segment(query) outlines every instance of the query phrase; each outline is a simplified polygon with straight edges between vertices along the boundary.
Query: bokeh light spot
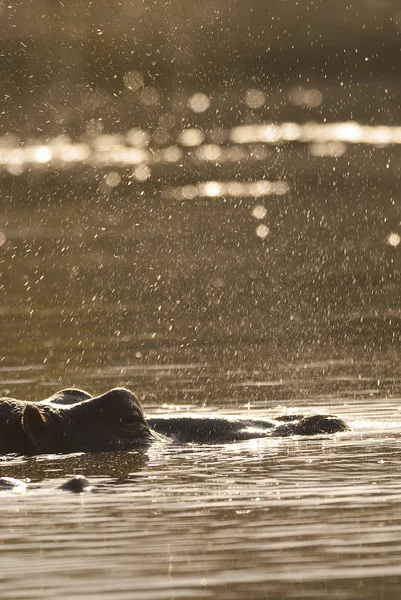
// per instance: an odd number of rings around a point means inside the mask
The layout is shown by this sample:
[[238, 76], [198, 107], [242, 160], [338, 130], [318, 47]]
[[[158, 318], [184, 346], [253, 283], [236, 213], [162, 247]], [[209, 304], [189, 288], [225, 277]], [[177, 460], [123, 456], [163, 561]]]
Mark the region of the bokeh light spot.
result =
[[266, 217], [267, 211], [265, 207], [261, 205], [258, 205], [254, 207], [252, 211], [252, 215], [257, 219], [262, 219]]
[[269, 235], [270, 231], [269, 227], [264, 224], [260, 224], [256, 229], [256, 235], [262, 239], [264, 239]]
[[142, 89], [139, 94], [140, 100], [143, 105], [148, 106], [152, 106], [157, 105], [160, 99], [160, 93], [158, 89], [152, 86], [149, 86]]
[[189, 100], [189, 106], [192, 111], [196, 113], [201, 113], [206, 111], [210, 107], [211, 101], [207, 95], [203, 93], [195, 93]]
[[309, 152], [314, 156], [319, 156], [323, 157], [327, 156], [332, 157], [339, 157], [345, 154], [347, 147], [344, 142], [314, 142], [309, 145]]
[[105, 182], [108, 187], [113, 188], [118, 186], [121, 182], [121, 176], [118, 172], [114, 171], [110, 171], [105, 177]]
[[41, 163], [45, 163], [50, 161], [53, 155], [52, 149], [46, 146], [39, 146], [34, 149], [33, 153], [33, 157], [35, 161]]
[[210, 141], [217, 144], [221, 144], [225, 142], [229, 139], [229, 132], [225, 129], [221, 127], [216, 127], [211, 130], [209, 135]]
[[216, 161], [220, 159], [222, 154], [221, 150], [217, 145], [213, 144], [206, 144], [199, 148], [198, 153], [199, 158], [203, 160], [210, 161]]
[[214, 181], [210, 181], [203, 184], [201, 184], [202, 188], [203, 195], [207, 197], [216, 197], [221, 195], [223, 190], [223, 186], [218, 182]]
[[[168, 188], [164, 190], [163, 195], [165, 198], [188, 199], [192, 199], [196, 197], [206, 197], [210, 198], [223, 197], [231, 197], [235, 198], [246, 197], [254, 197], [272, 195], [283, 195], [289, 191], [289, 185], [284, 181], [275, 181], [261, 180], [254, 182], [226, 181], [212, 181], [202, 182], [196, 185]], [[263, 206], [257, 207], [259, 211], [266, 210]]]
[[292, 89], [289, 93], [289, 99], [291, 103], [297, 106], [308, 108], [315, 108], [321, 105], [323, 101], [323, 95], [318, 89], [312, 88], [307, 88], [297, 87]]
[[191, 128], [184, 130], [180, 133], [178, 137], [178, 141], [184, 146], [197, 146], [203, 143], [204, 139], [204, 134], [201, 130], [194, 128]]
[[255, 109], [259, 109], [264, 105], [266, 101], [266, 97], [264, 93], [260, 90], [256, 89], [251, 89], [246, 92], [245, 97], [245, 102], [250, 108]]
[[180, 191], [181, 191], [181, 198], [187, 200], [192, 200], [197, 197], [198, 193], [198, 189], [197, 186], [191, 185], [186, 185], [188, 186], [183, 186]]
[[148, 165], [144, 164], [139, 164], [134, 170], [133, 175], [137, 181], [144, 181], [148, 180], [151, 176], [151, 169]]
[[21, 164], [11, 164], [7, 165], [7, 170], [10, 174], [15, 176], [19, 176], [23, 174], [25, 170], [24, 166]]
[[387, 239], [388, 244], [393, 247], [397, 247], [400, 244], [401, 240], [401, 236], [398, 234], [394, 232], [391, 232]]
[[170, 146], [165, 149], [163, 153], [163, 157], [166, 162], [172, 163], [177, 162], [182, 159], [183, 153], [181, 149], [176, 146]]
[[132, 128], [126, 133], [126, 138], [129, 144], [140, 147], [145, 147], [149, 145], [150, 141], [150, 137], [149, 133], [141, 129], [137, 128]]
[[141, 71], [133, 70], [126, 73], [123, 78], [123, 82], [125, 87], [131, 91], [137, 91], [144, 86], [144, 77]]
[[87, 124], [86, 127], [86, 131], [88, 135], [92, 136], [101, 135], [104, 130], [104, 125], [101, 119], [90, 119]]

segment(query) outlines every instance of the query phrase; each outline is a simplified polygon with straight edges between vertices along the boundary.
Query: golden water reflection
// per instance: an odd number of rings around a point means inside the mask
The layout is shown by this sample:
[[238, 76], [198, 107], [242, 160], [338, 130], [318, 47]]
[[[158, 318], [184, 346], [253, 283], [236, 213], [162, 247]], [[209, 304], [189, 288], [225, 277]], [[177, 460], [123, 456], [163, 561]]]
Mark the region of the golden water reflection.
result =
[[252, 197], [256, 198], [266, 196], [274, 195], [281, 196], [286, 194], [289, 190], [288, 184], [284, 181], [275, 181], [261, 180], [252, 182], [226, 181], [208, 181], [200, 183], [196, 185], [187, 185], [179, 187], [167, 188], [163, 193], [163, 197], [179, 200], [191, 200], [197, 198], [206, 198], [229, 197], [237, 198], [246, 197]]
[[[123, 166], [179, 162], [185, 159], [193, 147], [197, 149], [196, 157], [200, 161], [220, 162], [238, 162], [245, 158], [256, 162], [265, 160], [269, 156], [263, 150], [263, 145], [272, 146], [289, 143], [306, 144], [308, 151], [314, 156], [342, 156], [346, 151], [349, 144], [358, 144], [385, 147], [401, 144], [401, 126], [369, 126], [350, 121], [334, 123], [262, 123], [236, 126], [226, 133], [219, 128], [208, 131], [198, 128], [190, 127], [177, 132], [168, 147], [162, 150], [151, 146], [151, 135], [148, 131], [135, 127], [124, 134], [92, 134], [85, 140], [76, 142], [64, 135], [57, 137], [46, 143], [32, 141], [20, 143], [17, 136], [3, 136], [0, 140], [0, 166], [11, 174], [18, 175], [30, 168], [69, 167], [88, 164], [94, 167], [109, 166]], [[193, 97], [198, 110], [207, 104], [204, 96], [198, 94]], [[161, 129], [158, 135], [161, 141], [165, 136]], [[149, 103], [152, 96], [149, 91]]]

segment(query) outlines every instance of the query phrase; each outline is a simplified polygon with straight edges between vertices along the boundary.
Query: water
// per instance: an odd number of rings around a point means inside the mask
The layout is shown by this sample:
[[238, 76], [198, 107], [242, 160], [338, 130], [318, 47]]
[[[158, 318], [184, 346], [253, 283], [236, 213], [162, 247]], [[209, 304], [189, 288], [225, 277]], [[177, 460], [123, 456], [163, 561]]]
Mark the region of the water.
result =
[[[224, 238], [226, 268], [243, 275], [228, 301], [215, 285], [212, 294], [197, 288], [187, 271], [204, 263], [205, 257], [218, 264], [221, 247], [218, 228], [233, 219], [227, 227], [253, 232], [252, 204], [211, 206], [204, 222], [217, 224], [206, 246], [201, 217], [206, 213], [195, 205], [174, 207], [149, 198], [132, 206], [132, 199], [119, 198], [119, 211], [86, 195], [76, 202], [53, 196], [52, 201], [33, 207], [23, 202], [9, 202], [3, 224], [9, 245], [3, 248], [3, 298], [1, 312], [4, 355], [0, 374], [1, 392], [21, 398], [41, 398], [64, 386], [74, 384], [95, 392], [123, 384], [135, 390], [149, 412], [187, 411], [271, 416], [284, 411], [327, 411], [343, 416], [354, 430], [341, 435], [300, 440], [274, 439], [219, 446], [154, 447], [144, 452], [26, 458], [5, 457], [0, 460], [1, 474], [32, 480], [27, 493], [2, 492], [1, 572], [4, 598], [230, 598], [388, 598], [396, 595], [400, 583], [401, 490], [396, 477], [399, 467], [400, 396], [401, 374], [394, 346], [378, 346], [374, 332], [356, 331], [351, 341], [353, 350], [330, 341], [326, 320], [305, 320], [304, 335], [316, 334], [315, 343], [291, 345], [272, 316], [265, 313], [271, 336], [262, 320], [252, 334], [252, 323], [258, 323], [261, 313], [255, 304], [246, 330], [234, 331], [244, 313], [240, 299], [249, 298], [241, 266], [226, 259], [237, 254], [237, 245]], [[67, 477], [82, 472], [93, 482], [93, 492], [77, 496], [56, 489]], [[173, 297], [159, 317], [157, 275], [166, 273], [184, 310], [176, 309]], [[261, 240], [250, 232], [244, 241], [250, 262], [259, 255]], [[163, 235], [169, 214], [175, 225], [167, 233], [171, 259]], [[387, 314], [385, 310], [376, 317], [383, 322], [383, 335], [389, 337]], [[132, 224], [142, 223], [142, 236], [129, 238]], [[211, 269], [198, 275], [200, 283], [217, 276]], [[340, 323], [352, 318], [341, 309], [334, 316]], [[231, 314], [222, 325], [216, 305]], [[284, 324], [293, 342], [299, 339], [288, 322]], [[187, 326], [196, 314], [201, 332]], [[157, 240], [160, 249], [154, 257], [148, 246]], [[182, 290], [181, 277], [192, 285]], [[243, 220], [232, 218], [237, 209]]]
[[[325, 594], [335, 598], [387, 598], [396, 593], [400, 577], [399, 554], [401, 526], [399, 511], [401, 488], [394, 476], [399, 466], [399, 430], [401, 423], [398, 401], [371, 400], [368, 411], [359, 399], [308, 402], [309, 408], [335, 409], [349, 420], [355, 431], [329, 438], [255, 441], [219, 446], [157, 447], [143, 453], [131, 452], [99, 455], [2, 459], [2, 472], [33, 478], [28, 494], [2, 492], [3, 543], [0, 551], [4, 586], [8, 598], [65, 597], [146, 598], [242, 598], [246, 594], [252, 597], [318, 598]], [[78, 496], [55, 490], [65, 477], [77, 472], [86, 472], [94, 486], [93, 492]], [[272, 409], [251, 411], [256, 415], [272, 413]]]
[[[110, 598], [114, 599], [236, 598], [393, 598], [399, 590], [401, 534], [399, 468], [401, 418], [400, 319], [400, 212], [398, 202], [399, 126], [362, 125], [358, 120], [319, 125], [301, 119], [294, 106], [317, 111], [328, 91], [290, 86], [290, 118], [275, 121], [250, 111], [236, 123], [223, 98], [214, 100], [227, 111], [224, 124], [194, 114], [183, 132], [179, 120], [164, 120], [156, 135], [138, 127], [106, 137], [90, 119], [82, 139], [33, 139], [23, 146], [11, 135], [1, 139], [2, 201], [0, 212], [0, 395], [39, 400], [64, 387], [75, 385], [97, 394], [121, 385], [134, 389], [148, 413], [217, 414], [272, 417], [282, 412], [329, 412], [343, 417], [353, 430], [342, 434], [311, 439], [270, 439], [223, 445], [154, 446], [148, 450], [95, 455], [0, 457], [0, 475], [31, 479], [28, 492], [1, 491], [0, 573], [4, 598]], [[78, 496], [56, 489], [66, 478], [82, 472], [93, 483], [93, 491]], [[266, 99], [262, 90], [247, 90], [247, 110]], [[187, 93], [193, 111], [209, 98]]]

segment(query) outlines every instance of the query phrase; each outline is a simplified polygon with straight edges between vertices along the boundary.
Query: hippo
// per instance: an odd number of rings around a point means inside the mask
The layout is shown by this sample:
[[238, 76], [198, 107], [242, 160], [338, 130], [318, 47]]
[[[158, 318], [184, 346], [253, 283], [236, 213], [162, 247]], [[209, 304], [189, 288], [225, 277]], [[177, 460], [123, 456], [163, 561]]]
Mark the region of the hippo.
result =
[[[62, 491], [67, 491], [80, 494], [86, 492], [91, 491], [93, 487], [90, 482], [85, 476], [78, 474], [66, 481], [57, 488]], [[10, 491], [22, 493], [27, 491], [28, 487], [28, 483], [24, 481], [11, 477], [0, 477], [0, 491]]]
[[296, 415], [285, 415], [270, 419], [249, 419], [221, 417], [145, 417], [141, 404], [130, 390], [123, 388], [116, 388], [96, 397], [82, 390], [73, 388], [62, 390], [40, 402], [30, 402], [8, 398], [0, 398], [0, 454], [16, 453], [26, 455], [84, 452], [107, 452], [145, 447], [155, 442], [196, 443], [224, 443], [259, 438], [301, 435], [329, 434], [348, 430], [347, 426], [340, 417], [319, 414], [310, 416]]

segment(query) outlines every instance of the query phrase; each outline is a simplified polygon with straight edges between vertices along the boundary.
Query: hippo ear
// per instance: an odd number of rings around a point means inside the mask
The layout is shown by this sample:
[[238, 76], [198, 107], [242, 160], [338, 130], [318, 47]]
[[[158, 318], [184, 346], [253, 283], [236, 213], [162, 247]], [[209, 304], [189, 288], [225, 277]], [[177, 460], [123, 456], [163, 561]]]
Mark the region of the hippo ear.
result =
[[37, 452], [50, 452], [54, 446], [54, 439], [55, 437], [51, 423], [43, 410], [33, 404], [27, 404], [24, 410], [22, 418], [22, 425], [25, 433], [33, 445]]

